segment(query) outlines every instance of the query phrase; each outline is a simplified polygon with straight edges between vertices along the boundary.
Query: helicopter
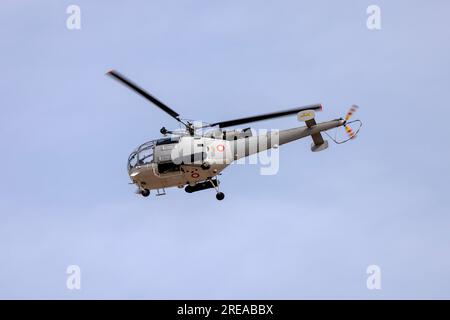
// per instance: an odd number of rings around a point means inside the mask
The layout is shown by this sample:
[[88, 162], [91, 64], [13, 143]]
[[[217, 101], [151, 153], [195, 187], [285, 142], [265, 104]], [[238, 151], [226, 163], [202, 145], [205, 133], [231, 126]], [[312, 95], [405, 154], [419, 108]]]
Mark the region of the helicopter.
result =
[[[114, 69], [105, 73], [145, 98], [177, 121], [182, 128], [178, 130], [167, 130], [164, 126], [159, 130], [164, 137], [143, 143], [129, 155], [127, 164], [128, 174], [133, 184], [137, 186], [137, 193], [147, 198], [154, 189], [157, 196], [166, 195], [165, 188], [173, 187], [184, 188], [187, 193], [192, 193], [213, 188], [216, 192], [216, 200], [223, 200], [225, 196], [220, 190], [218, 177], [224, 169], [236, 160], [298, 140], [309, 136], [312, 138], [311, 151], [316, 152], [322, 151], [328, 148], [328, 141], [323, 138], [323, 132], [337, 144], [344, 143], [356, 137], [362, 125], [360, 120], [349, 120], [359, 107], [353, 104], [344, 118], [317, 123], [315, 119], [315, 112], [323, 110], [322, 104], [318, 103], [286, 110], [212, 123], [207, 123], [183, 119], [178, 113]], [[281, 130], [276, 130], [253, 136], [251, 128], [226, 130], [228, 128], [254, 122], [288, 116], [296, 114], [299, 121], [305, 122], [304, 126]], [[339, 142], [325, 131], [343, 126], [349, 138]], [[350, 124], [359, 124], [358, 128], [354, 131]]]

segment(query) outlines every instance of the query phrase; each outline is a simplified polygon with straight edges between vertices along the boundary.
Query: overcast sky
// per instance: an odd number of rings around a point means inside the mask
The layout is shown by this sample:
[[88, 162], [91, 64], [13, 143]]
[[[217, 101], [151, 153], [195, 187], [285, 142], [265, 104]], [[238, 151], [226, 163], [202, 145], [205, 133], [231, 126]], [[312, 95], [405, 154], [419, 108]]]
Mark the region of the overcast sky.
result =
[[[449, 127], [450, 40], [449, 1], [189, 1], [33, 1], [1, 0], [0, 7], [0, 151], [0, 298], [110, 298], [191, 299], [250, 298], [259, 299], [346, 298], [450, 298], [450, 206], [447, 188], [450, 176]], [[167, 196], [143, 198], [135, 195], [126, 171], [127, 156], [138, 145], [159, 136], [160, 127], [177, 128], [174, 120], [104, 74], [110, 67], [119, 70], [187, 118], [212, 122], [321, 102], [325, 108], [317, 117], [318, 122], [343, 116], [354, 102], [365, 125], [357, 139], [316, 154], [310, 151], [310, 138], [280, 147], [280, 169], [277, 175], [262, 176], [258, 165], [233, 165], [221, 177], [225, 201], [217, 202], [213, 189], [189, 195], [180, 189], [167, 189]], [[81, 291], [66, 289], [66, 267], [75, 264], [81, 267]], [[377, 264], [381, 269], [382, 290], [366, 289], [366, 267]], [[66, 29], [66, 7], [76, 3], [81, 9], [81, 30]], [[377, 4], [381, 9], [381, 30], [371, 31], [366, 26], [368, 5]], [[255, 128], [287, 128], [302, 125], [293, 117], [254, 124]]]

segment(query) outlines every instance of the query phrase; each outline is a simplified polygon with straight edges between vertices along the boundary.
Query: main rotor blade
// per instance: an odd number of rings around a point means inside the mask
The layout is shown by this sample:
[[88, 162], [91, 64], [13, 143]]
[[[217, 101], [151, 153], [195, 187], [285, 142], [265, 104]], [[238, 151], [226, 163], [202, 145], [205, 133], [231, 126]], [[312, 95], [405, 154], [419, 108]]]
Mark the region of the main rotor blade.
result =
[[298, 112], [306, 110], [316, 110], [314, 111], [322, 110], [322, 104], [314, 104], [312, 105], [306, 106], [287, 110], [281, 111], [265, 114], [243, 118], [213, 123], [209, 126], [214, 126], [218, 125], [220, 129], [226, 127], [234, 126], [247, 123], [259, 121], [275, 118], [282, 117], [298, 113]]
[[177, 120], [180, 121], [179, 116], [179, 114], [172, 109], [144, 90], [129, 80], [124, 76], [118, 72], [114, 70], [109, 70], [106, 74], [114, 78], [130, 88], [151, 102]]

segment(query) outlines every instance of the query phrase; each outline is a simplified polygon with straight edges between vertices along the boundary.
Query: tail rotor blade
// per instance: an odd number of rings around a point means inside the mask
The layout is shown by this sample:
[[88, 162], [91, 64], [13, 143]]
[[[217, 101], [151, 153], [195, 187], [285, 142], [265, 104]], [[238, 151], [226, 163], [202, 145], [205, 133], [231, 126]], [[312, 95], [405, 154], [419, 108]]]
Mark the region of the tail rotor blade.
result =
[[357, 120], [349, 122], [348, 122], [353, 115], [358, 109], [359, 107], [356, 105], [352, 105], [350, 109], [346, 115], [344, 119], [345, 119], [344, 127], [350, 139], [354, 139], [359, 130], [359, 128], [356, 132], [348, 125], [356, 121], [357, 122], [359, 121]]
[[348, 112], [345, 117], [345, 121], [348, 121], [352, 116], [358, 109], [359, 107], [356, 105], [352, 105], [352, 106]]
[[350, 126], [346, 125], [344, 127], [350, 139], [352, 139], [356, 137], [355, 133], [354, 132]]

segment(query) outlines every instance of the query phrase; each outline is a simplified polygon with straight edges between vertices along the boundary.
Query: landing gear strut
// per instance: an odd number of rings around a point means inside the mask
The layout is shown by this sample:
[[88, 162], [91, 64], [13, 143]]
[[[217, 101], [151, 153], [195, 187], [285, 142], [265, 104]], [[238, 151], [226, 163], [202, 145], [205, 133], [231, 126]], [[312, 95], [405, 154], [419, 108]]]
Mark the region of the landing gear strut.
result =
[[220, 201], [224, 199], [225, 195], [224, 193], [219, 191], [219, 181], [216, 179], [217, 182], [215, 183], [211, 180], [213, 179], [208, 179], [208, 180], [212, 185], [214, 189], [215, 189], [217, 193], [216, 194], [216, 199]]

